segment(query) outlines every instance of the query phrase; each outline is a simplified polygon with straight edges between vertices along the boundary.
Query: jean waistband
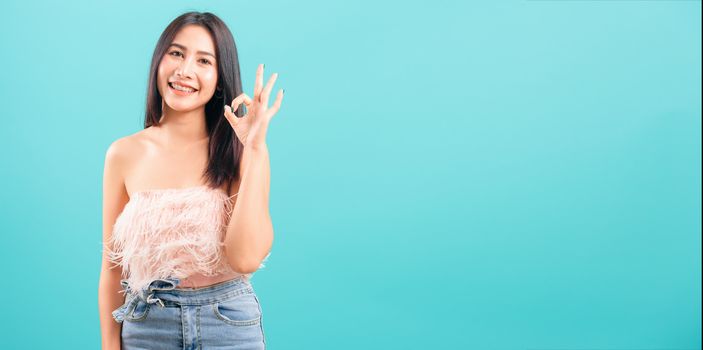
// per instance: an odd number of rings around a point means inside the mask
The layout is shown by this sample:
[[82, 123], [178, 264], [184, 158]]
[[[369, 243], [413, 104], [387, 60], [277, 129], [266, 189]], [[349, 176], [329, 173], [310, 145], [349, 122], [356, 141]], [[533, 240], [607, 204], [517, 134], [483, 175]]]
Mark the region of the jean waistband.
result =
[[124, 290], [133, 296], [149, 304], [159, 303], [163, 307], [167, 304], [190, 305], [201, 305], [225, 300], [241, 294], [250, 293], [254, 292], [251, 282], [243, 276], [239, 276], [232, 279], [207, 286], [191, 288], [192, 287], [177, 287], [181, 279], [175, 278], [157, 279], [153, 280], [143, 289], [136, 291], [131, 289], [126, 279], [121, 279], [121, 284]]

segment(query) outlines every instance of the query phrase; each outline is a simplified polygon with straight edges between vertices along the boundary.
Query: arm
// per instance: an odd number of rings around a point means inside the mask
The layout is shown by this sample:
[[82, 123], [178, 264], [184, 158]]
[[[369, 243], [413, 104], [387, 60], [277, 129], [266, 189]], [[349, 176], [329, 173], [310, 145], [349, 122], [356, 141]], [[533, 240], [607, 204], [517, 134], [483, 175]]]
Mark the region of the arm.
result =
[[248, 273], [255, 272], [264, 258], [269, 253], [273, 240], [273, 228], [269, 210], [270, 169], [268, 148], [264, 146], [259, 148], [245, 147], [241, 162], [240, 172], [241, 176], [235, 203], [228, 226], [224, 242], [229, 264], [236, 271], [240, 273]]
[[[118, 293], [121, 289], [120, 283], [122, 270], [119, 266], [115, 267], [108, 259], [107, 251], [103, 248], [102, 263], [98, 291], [98, 302], [102, 345], [102, 349], [121, 350], [121, 324], [115, 321], [112, 316], [112, 311], [116, 309], [123, 304], [125, 300], [123, 294]], [[123, 209], [129, 198], [125, 188], [122, 173], [122, 157], [120, 149], [121, 139], [110, 145], [106, 153], [103, 178], [103, 215], [102, 219], [103, 225], [103, 244], [109, 240], [116, 218]]]

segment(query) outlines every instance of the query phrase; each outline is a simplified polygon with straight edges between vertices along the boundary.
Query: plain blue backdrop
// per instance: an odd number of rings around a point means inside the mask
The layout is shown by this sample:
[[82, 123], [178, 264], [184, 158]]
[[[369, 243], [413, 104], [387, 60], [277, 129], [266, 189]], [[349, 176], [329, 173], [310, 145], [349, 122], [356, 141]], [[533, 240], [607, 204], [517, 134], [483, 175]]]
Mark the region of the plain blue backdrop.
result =
[[271, 213], [276, 233], [271, 258], [252, 280], [262, 303], [267, 344], [274, 349], [701, 349], [701, 1], [532, 1], [454, 2], [206, 1], [12, 2], [3, 2], [0, 26], [1, 176], [2, 181], [0, 262], [3, 270], [1, 333], [3, 349], [98, 349], [100, 342], [97, 293], [101, 254], [102, 174], [105, 151], [111, 142], [142, 128], [148, 67], [156, 41], [169, 21], [189, 10], [214, 12], [230, 26], [238, 47], [245, 92], [251, 94], [257, 64], [266, 63], [266, 76], [279, 72], [276, 88], [287, 89], [280, 111], [272, 121], [267, 138], [271, 157]]

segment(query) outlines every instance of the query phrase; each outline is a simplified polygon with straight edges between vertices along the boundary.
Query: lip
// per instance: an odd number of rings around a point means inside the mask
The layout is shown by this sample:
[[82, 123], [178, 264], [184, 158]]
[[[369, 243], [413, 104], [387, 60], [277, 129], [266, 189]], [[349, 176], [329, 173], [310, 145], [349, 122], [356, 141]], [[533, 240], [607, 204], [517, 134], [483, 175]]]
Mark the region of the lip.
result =
[[[175, 89], [171, 86], [171, 82], [170, 81], [167, 85], [171, 92], [172, 92], [177, 95], [182, 96], [187, 96], [192, 95], [198, 92], [197, 88], [195, 91], [191, 92], [186, 92]], [[183, 84], [181, 85], [185, 85], [187, 84]]]
[[196, 89], [192, 86], [183, 82], [179, 81], [171, 81], [168, 83], [178, 83], [179, 85], [193, 89], [197, 91], [197, 89]]

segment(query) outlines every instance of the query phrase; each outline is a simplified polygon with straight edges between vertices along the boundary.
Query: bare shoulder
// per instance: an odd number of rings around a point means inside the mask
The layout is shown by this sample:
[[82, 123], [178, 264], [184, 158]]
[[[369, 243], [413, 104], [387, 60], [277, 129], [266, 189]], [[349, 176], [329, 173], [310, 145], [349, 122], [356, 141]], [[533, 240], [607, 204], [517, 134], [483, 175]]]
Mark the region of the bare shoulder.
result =
[[143, 144], [149, 137], [147, 129], [143, 129], [132, 134], [121, 137], [112, 142], [107, 151], [106, 156], [111, 158], [117, 161], [126, 162], [135, 155], [139, 154]]
[[122, 169], [127, 159], [128, 153], [127, 151], [129, 142], [128, 137], [122, 137], [112, 142], [109, 146], [106, 152], [105, 157], [105, 163], [106, 171], [111, 168], [113, 172], [121, 172]]
[[138, 156], [143, 153], [145, 138], [147, 137], [146, 133], [146, 129], [135, 132], [135, 133], [121, 137], [113, 141], [106, 150], [105, 159], [105, 176], [109, 176], [112, 180], [114, 186], [124, 187], [127, 176], [128, 170], [134, 163]]
[[129, 199], [125, 184], [125, 178], [127, 166], [133, 157], [135, 145], [135, 134], [121, 137], [113, 141], [106, 150], [104, 163], [103, 182], [103, 241], [106, 249], [103, 250], [103, 271], [110, 271], [117, 279], [122, 271], [119, 269], [113, 269], [113, 262], [109, 260], [108, 254], [111, 249], [111, 241], [113, 226]]

